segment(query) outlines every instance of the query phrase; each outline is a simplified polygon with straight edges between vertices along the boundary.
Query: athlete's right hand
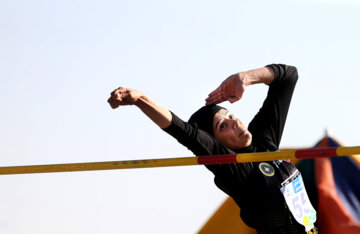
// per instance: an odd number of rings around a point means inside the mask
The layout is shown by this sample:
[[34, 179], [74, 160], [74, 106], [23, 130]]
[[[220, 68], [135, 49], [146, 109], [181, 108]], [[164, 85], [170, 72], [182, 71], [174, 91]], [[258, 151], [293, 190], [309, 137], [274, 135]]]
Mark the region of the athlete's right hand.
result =
[[139, 98], [143, 96], [144, 94], [141, 92], [134, 89], [120, 87], [111, 92], [110, 97], [108, 100], [108, 102], [113, 109], [117, 108], [122, 105], [135, 105]]

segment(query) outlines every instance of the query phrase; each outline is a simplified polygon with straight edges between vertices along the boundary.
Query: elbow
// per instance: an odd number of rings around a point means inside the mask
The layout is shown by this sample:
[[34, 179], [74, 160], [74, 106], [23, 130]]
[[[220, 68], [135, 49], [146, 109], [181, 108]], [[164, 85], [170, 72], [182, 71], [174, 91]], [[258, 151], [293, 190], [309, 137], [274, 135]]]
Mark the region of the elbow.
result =
[[273, 72], [274, 70], [275, 78], [278, 80], [285, 81], [283, 80], [294, 82], [292, 83], [296, 83], [298, 79], [298, 71], [296, 67], [291, 65], [281, 64], [272, 64], [267, 66], [268, 67], [272, 68]]
[[295, 84], [296, 84], [296, 83], [298, 79], [298, 71], [296, 67], [294, 66], [287, 66], [286, 73], [289, 80], [290, 81]]

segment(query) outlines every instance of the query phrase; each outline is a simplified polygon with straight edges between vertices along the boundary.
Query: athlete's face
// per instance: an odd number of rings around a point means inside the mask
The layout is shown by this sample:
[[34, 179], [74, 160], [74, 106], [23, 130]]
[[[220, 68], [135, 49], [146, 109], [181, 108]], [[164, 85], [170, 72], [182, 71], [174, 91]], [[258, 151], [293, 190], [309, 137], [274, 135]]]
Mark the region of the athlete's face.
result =
[[235, 118], [233, 114], [227, 110], [221, 108], [215, 115], [213, 121], [214, 136], [217, 141], [226, 147], [233, 150], [239, 149], [250, 145], [252, 140], [252, 136], [245, 125], [237, 118]]

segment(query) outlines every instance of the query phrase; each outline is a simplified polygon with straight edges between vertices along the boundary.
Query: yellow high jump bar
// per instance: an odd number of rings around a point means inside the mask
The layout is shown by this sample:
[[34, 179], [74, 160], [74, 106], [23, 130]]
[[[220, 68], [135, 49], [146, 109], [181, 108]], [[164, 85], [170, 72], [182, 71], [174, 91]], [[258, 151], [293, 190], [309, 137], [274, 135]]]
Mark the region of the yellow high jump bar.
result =
[[155, 159], [120, 161], [98, 162], [78, 163], [60, 164], [38, 165], [18, 166], [0, 167], [0, 175], [19, 174], [41, 173], [62, 172], [87, 171], [98, 170], [126, 169], [137, 168], [163, 167], [176, 166], [201, 165], [235, 163], [250, 162], [269, 161], [285, 159], [299, 159], [323, 157], [339, 157], [360, 154], [360, 146], [353, 147], [333, 147], [309, 149], [300, 149], [286, 150], [278, 152], [270, 152], [248, 153], [237, 154], [215, 155], [210, 156], [188, 157]]

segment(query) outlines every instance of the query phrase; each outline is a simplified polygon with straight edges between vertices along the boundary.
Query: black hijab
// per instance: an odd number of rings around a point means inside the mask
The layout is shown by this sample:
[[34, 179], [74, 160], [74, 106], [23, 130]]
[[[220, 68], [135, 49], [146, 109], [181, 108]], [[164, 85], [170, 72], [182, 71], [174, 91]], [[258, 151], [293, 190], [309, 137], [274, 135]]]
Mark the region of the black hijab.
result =
[[214, 104], [211, 105], [203, 106], [192, 115], [188, 121], [190, 123], [195, 123], [198, 127], [200, 129], [207, 132], [213, 136], [213, 120], [214, 116], [219, 110], [223, 109], [227, 109]]

